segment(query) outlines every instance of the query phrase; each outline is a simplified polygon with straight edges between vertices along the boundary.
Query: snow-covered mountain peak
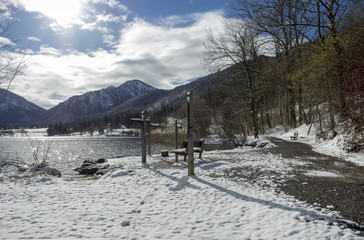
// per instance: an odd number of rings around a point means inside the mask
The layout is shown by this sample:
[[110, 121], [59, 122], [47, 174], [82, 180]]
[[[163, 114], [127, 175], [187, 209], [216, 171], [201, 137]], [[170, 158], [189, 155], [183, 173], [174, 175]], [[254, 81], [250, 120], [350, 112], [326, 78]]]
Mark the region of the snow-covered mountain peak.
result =
[[[118, 87], [110, 86], [97, 91], [87, 92], [82, 95], [72, 97], [49, 110], [40, 121], [46, 123], [53, 123], [61, 121], [71, 121], [77, 118], [84, 118], [95, 114], [99, 114], [107, 111], [133, 98], [145, 93], [157, 89], [139, 80], [131, 80], [125, 82]], [[57, 115], [57, 118], [52, 117]]]
[[[38, 115], [46, 111], [42, 108], [28, 101], [22, 97], [13, 93], [9, 91], [6, 93], [6, 97], [4, 101], [0, 103], [0, 125], [12, 125], [21, 124], [26, 122]], [[0, 97], [3, 97], [6, 91], [0, 88]]]

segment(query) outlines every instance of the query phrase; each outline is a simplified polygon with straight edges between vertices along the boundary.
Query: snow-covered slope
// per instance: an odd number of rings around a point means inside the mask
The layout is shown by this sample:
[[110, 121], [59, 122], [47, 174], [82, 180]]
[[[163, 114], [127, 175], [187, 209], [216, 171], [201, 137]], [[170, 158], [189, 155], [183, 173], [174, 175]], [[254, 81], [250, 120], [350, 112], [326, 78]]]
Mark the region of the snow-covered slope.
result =
[[156, 89], [138, 80], [132, 80], [126, 82], [118, 87], [111, 86], [107, 88], [96, 91], [88, 92], [79, 96], [74, 96], [47, 111], [44, 115], [42, 115], [38, 122], [44, 124], [53, 123], [63, 121], [71, 121], [78, 118], [82, 118], [105, 112], [131, 99], [149, 91], [155, 90]]
[[[6, 95], [5, 101], [0, 103], [0, 126], [17, 125], [25, 123], [33, 119], [46, 111], [42, 108], [28, 101], [22, 97], [15, 94], [9, 91], [8, 91]], [[0, 96], [4, 96], [5, 92], [3, 89], [0, 89]]]

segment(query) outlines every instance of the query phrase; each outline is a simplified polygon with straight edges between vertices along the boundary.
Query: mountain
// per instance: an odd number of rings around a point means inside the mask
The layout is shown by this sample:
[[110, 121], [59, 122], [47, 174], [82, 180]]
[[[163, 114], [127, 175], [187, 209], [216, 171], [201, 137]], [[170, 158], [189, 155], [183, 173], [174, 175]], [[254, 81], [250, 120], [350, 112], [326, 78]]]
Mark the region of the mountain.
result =
[[[41, 114], [45, 113], [46, 110], [28, 101], [22, 97], [13, 93], [8, 90], [6, 97], [4, 101], [0, 103], [0, 126], [21, 125], [31, 121]], [[3, 96], [5, 94], [5, 90], [0, 89], [0, 96]]]
[[78, 118], [83, 118], [103, 113], [129, 100], [139, 96], [147, 92], [156, 90], [156, 88], [149, 86], [151, 85], [146, 84], [139, 80], [132, 80], [126, 82], [118, 87], [111, 86], [107, 88], [86, 93], [78, 96], [74, 96], [50, 109], [39, 117], [36, 122], [41, 125], [53, 123], [72, 121]]
[[[211, 75], [198, 79], [188, 84], [182, 85], [170, 90], [163, 90], [155, 88], [139, 80], [131, 80], [126, 82], [118, 87], [111, 86], [107, 88], [95, 91], [88, 92], [82, 95], [74, 96], [52, 108], [47, 111], [27, 101], [21, 97], [9, 92], [8, 97], [6, 102], [0, 104], [0, 126], [5, 125], [34, 124], [40, 126], [44, 126], [52, 123], [71, 122], [77, 119], [94, 118], [98, 118], [107, 115], [118, 115], [120, 116], [139, 113], [144, 110], [162, 112], [166, 109], [174, 109], [181, 103], [186, 101], [186, 92], [191, 91], [194, 97], [205, 94], [209, 90], [213, 88], [220, 82], [217, 74], [211, 74]], [[38, 109], [38, 111], [33, 111], [29, 116], [20, 106], [26, 109]], [[28, 102], [23, 103], [19, 99]]]
[[201, 96], [205, 94], [210, 90], [214, 88], [221, 82], [221, 77], [217, 74], [212, 74], [205, 77], [200, 78], [192, 82], [182, 85], [170, 90], [156, 90], [147, 92], [129, 100], [119, 105], [104, 113], [106, 115], [118, 115], [123, 116], [123, 115], [139, 113], [144, 110], [161, 111], [167, 108], [176, 108], [180, 104], [186, 101], [186, 95], [188, 91], [192, 92], [192, 97]]

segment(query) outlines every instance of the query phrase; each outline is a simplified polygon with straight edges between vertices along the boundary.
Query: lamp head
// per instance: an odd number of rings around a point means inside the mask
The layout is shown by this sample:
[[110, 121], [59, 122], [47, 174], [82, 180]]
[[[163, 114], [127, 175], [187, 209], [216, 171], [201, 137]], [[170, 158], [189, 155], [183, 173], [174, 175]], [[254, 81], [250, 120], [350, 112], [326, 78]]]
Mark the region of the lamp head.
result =
[[187, 92], [187, 101], [190, 102], [191, 98], [191, 94], [192, 96], [191, 92]]

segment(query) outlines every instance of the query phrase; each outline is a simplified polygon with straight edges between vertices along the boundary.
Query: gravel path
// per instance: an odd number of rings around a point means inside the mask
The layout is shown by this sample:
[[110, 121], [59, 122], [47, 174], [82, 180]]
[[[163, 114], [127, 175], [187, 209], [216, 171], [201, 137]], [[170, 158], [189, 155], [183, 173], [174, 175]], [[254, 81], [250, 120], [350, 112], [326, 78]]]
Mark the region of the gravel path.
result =
[[293, 173], [295, 177], [288, 180], [283, 184], [279, 186], [284, 192], [297, 198], [319, 207], [330, 208], [341, 213], [343, 218], [354, 221], [361, 225], [364, 225], [364, 168], [342, 159], [318, 153], [313, 151], [311, 146], [306, 144], [295, 141], [287, 141], [277, 138], [271, 137], [269, 140], [277, 147], [261, 150], [267, 153], [280, 154], [282, 158], [291, 159], [295, 159], [303, 164], [297, 164]]
[[[346, 221], [342, 221], [344, 226], [360, 232], [359, 236], [364, 236], [364, 168], [339, 158], [315, 152], [310, 145], [296, 141], [288, 141], [278, 138], [270, 137], [269, 140], [277, 147], [253, 150], [259, 158], [260, 155], [279, 161], [287, 162], [288, 169], [277, 169], [266, 166], [262, 167], [250, 165], [249, 161], [251, 155], [241, 156], [242, 153], [228, 153], [224, 152], [209, 154], [206, 152], [203, 156], [212, 161], [227, 161], [233, 163], [242, 161], [243, 164], [224, 169], [223, 172], [211, 174], [211, 177], [221, 177], [230, 178], [236, 181], [246, 181], [270, 188], [272, 187], [277, 188], [289, 195], [313, 205], [319, 210], [324, 208], [339, 212], [339, 217], [356, 222], [351, 224]], [[157, 168], [178, 168], [182, 166], [173, 165], [174, 161], [174, 157], [160, 162], [150, 167]], [[269, 179], [267, 185], [265, 179]], [[255, 159], [250, 159], [253, 163]]]

